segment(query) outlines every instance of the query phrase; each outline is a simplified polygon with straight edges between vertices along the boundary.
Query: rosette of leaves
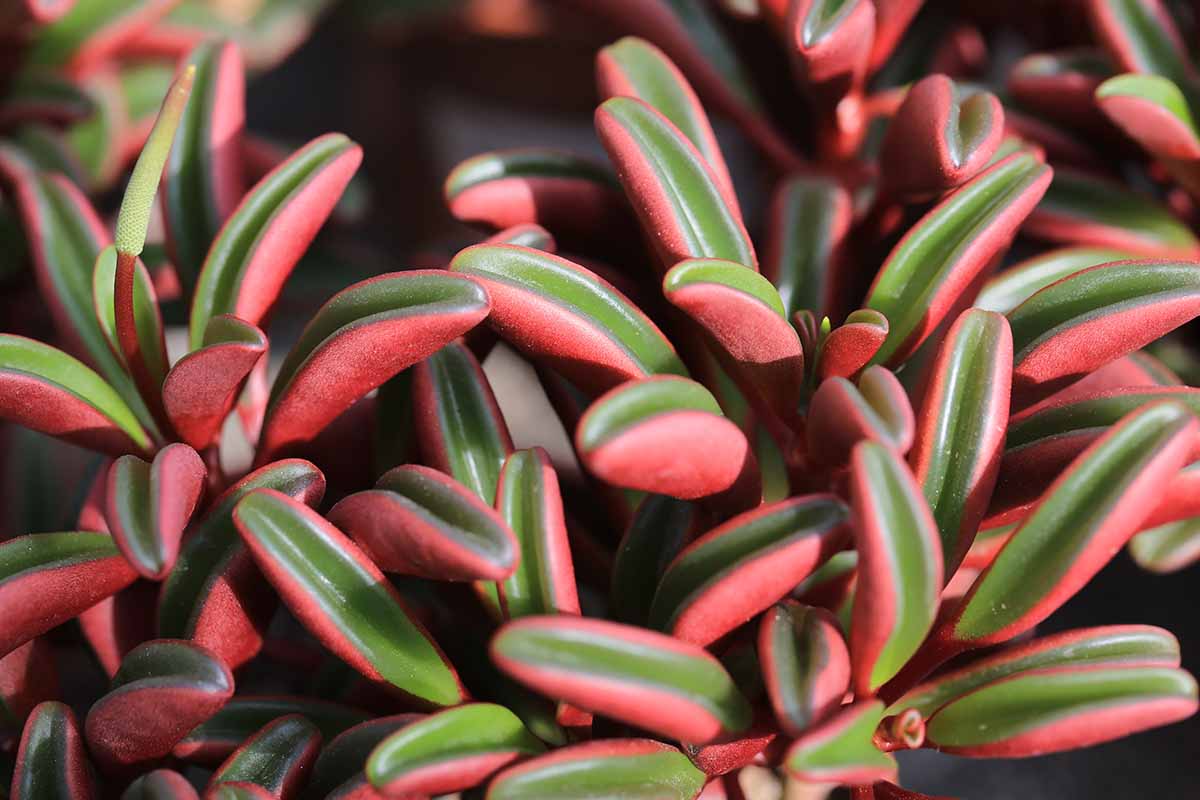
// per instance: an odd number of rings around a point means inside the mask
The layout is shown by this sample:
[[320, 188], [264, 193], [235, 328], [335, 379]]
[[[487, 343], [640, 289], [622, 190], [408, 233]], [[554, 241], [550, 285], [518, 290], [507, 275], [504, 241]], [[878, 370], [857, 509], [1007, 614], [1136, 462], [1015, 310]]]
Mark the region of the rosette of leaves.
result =
[[[158, 96], [125, 159], [75, 131], [99, 155], [79, 174], [88, 189], [131, 173], [111, 230], [84, 191], [18, 137], [0, 145], [0, 170], [54, 340], [0, 333], [0, 417], [104, 455], [71, 531], [27, 532], [0, 545], [0, 733], [15, 755], [12, 796], [196, 795], [174, 766], [205, 767], [205, 796], [292, 798], [480, 794], [490, 798], [731, 796], [741, 767], [764, 764], [798, 784], [852, 787], [856, 798], [920, 797], [898, 786], [896, 752], [924, 747], [969, 757], [1026, 757], [1096, 744], [1187, 718], [1197, 710], [1197, 689], [1171, 633], [1151, 625], [1101, 625], [1043, 636], [1035, 630], [1129, 543], [1141, 561], [1179, 566], [1193, 554], [1200, 395], [1146, 350], [1200, 314], [1200, 274], [1184, 151], [1095, 77], [1108, 60], [1042, 52], [1017, 63], [1003, 88], [969, 81], [971, 60], [941, 53], [943, 71], [884, 69], [893, 50], [927, 37], [919, 2], [780, 0], [735, 5], [789, 61], [814, 129], [794, 142], [777, 128], [708, 5], [690, 0], [588, 4], [635, 33], [598, 52], [595, 128], [608, 164], [545, 147], [484, 153], [458, 166], [445, 181], [448, 211], [486, 234], [438, 269], [388, 271], [335, 292], [290, 341], [267, 334], [281, 290], [360, 167], [362, 148], [341, 134], [325, 134], [262, 170], [247, 169], [239, 44], [200, 42], [159, 78]], [[56, 24], [25, 4], [28, 67], [82, 81], [172, 19], [153, 4], [115, 11], [82, 0]], [[1125, 69], [1166, 77], [1186, 99], [1191, 74], [1165, 11], [1148, 0], [1091, 3], [1099, 40]], [[493, 387], [493, 351], [532, 365], [527, 392], [545, 394], [581, 471], [540, 436], [508, 429], [515, 407]], [[728, 116], [761, 153], [775, 183], [760, 238], [722, 152], [706, 109]], [[52, 679], [58, 627], [69, 622], [111, 682], [75, 716]], [[1167, 169], [1117, 147], [1123, 174], [1141, 172], [1161, 197], [1144, 196], [1097, 169], [1106, 114]], [[167, 354], [161, 291], [178, 286], [188, 309], [183, 353]], [[152, 270], [147, 235], [155, 202], [165, 230]]]

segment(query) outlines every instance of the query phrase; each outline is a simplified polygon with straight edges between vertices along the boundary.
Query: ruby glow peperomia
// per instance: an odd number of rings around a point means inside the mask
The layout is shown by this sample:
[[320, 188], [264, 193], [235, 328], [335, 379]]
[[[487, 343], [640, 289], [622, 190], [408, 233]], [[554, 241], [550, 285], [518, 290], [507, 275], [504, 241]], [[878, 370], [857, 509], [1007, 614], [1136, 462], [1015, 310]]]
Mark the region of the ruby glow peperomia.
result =
[[[1098, 744], [1193, 716], [1200, 702], [1178, 640], [1162, 627], [1094, 621], [1076, 630], [1036, 631], [1123, 549], [1150, 572], [1178, 571], [1200, 554], [1200, 365], [1185, 329], [1200, 313], [1200, 73], [1187, 50], [1198, 23], [1160, 0], [1096, 0], [980, 12], [912, 0], [574, 0], [545, 18], [612, 23], [620, 33], [595, 52], [594, 157], [550, 146], [496, 147], [462, 162], [444, 180], [446, 214], [480, 233], [457, 251], [342, 279], [340, 268], [306, 320], [285, 290], [294, 271], [330, 260], [322, 245], [351, 236], [365, 149], [342, 133], [323, 133], [292, 152], [247, 130], [246, 80], [292, 48], [324, 2], [238, 6], [202, 0], [12, 0], [0, 9], [0, 161], [0, 471], [22, 497], [46, 496], [73, 524], [0, 532], [0, 770], [13, 776], [0, 798], [493, 798], [753, 798], [765, 773], [807, 798], [847, 786], [854, 800], [931, 798], [900, 786], [906, 750], [924, 748], [967, 757], [1025, 757]], [[88, 471], [40, 469], [14, 425], [95, 453]], [[739, 135], [762, 157], [757, 176], [727, 146]], [[1091, 31], [1065, 41], [1051, 12]]]

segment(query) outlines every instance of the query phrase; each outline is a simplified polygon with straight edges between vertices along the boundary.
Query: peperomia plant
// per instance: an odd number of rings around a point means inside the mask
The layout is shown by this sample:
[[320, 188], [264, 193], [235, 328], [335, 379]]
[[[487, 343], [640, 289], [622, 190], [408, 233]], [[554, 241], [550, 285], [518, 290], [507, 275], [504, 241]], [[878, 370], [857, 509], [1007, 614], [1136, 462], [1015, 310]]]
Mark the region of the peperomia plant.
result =
[[[276, 314], [284, 286], [355, 179], [364, 151], [344, 134], [323, 134], [290, 154], [244, 130], [245, 64], [265, 68], [293, 42], [270, 1], [232, 30], [198, 0], [9, 0], [0, 10], [15, 48], [0, 112], [0, 231], [22, 247], [7, 281], [31, 280], [53, 332], [41, 342], [12, 301], [0, 340], [0, 418], [102, 454], [70, 532], [26, 531], [0, 543], [0, 764], [12, 769], [10, 798], [237, 798], [757, 798], [738, 773], [767, 766], [813, 797], [847, 786], [857, 800], [923, 797], [900, 787], [896, 752], [926, 747], [967, 757], [1023, 757], [1088, 746], [1188, 718], [1199, 703], [1173, 634], [1151, 625], [1102, 625], [1038, 636], [1036, 629], [1128, 544], [1137, 561], [1162, 572], [1200, 559], [1200, 395], [1160, 359], [1190, 367], [1176, 330], [1200, 314], [1197, 77], [1168, 9], [1157, 0], [1086, 0], [1068, 12], [1092, 20], [1095, 41], [988, 66], [981, 31], [917, 0], [608, 0], [566, 4], [561, 13], [596, 14], [629, 34], [597, 52], [595, 130], [609, 163], [547, 147], [487, 152], [461, 163], [444, 183], [448, 212], [488, 235], [437, 267], [381, 273], [336, 292], [300, 327]], [[793, 71], [764, 88], [804, 105], [810, 125], [797, 137], [783, 131], [726, 33], [752, 25]], [[747, 214], [705, 107], [728, 118], [758, 151], [774, 188], [760, 220]], [[81, 642], [109, 683], [103, 692], [62, 691], [56, 664], [83, 671]], [[548, 398], [556, 418], [517, 438], [508, 425], [530, 397]], [[500, 360], [533, 366], [519, 392], [502, 405], [492, 383]], [[96, 209], [129, 171], [115, 221]], [[561, 426], [571, 446], [549, 452], [545, 430]]]

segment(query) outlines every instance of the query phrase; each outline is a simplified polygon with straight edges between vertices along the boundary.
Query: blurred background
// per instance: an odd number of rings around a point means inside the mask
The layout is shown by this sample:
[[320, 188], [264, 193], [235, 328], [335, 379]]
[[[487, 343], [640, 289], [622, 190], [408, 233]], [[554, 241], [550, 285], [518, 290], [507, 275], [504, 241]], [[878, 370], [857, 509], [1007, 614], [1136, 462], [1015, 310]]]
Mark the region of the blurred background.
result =
[[[248, 98], [248, 129], [280, 145], [296, 146], [328, 130], [344, 132], [364, 146], [366, 159], [333, 230], [326, 231], [289, 284], [271, 331], [272, 342], [286, 341], [317, 306], [337, 290], [367, 275], [413, 267], [442, 265], [459, 248], [482, 237], [450, 217], [442, 200], [442, 180], [458, 162], [481, 151], [527, 145], [551, 145], [604, 158], [591, 124], [595, 101], [593, 62], [595, 51], [624, 33], [589, 13], [587, 0], [258, 0], [220, 0], [219, 5], [235, 36], [272, 14], [269, 27], [255, 28]], [[961, 759], [925, 752], [899, 754], [904, 786], [920, 791], [973, 799], [1160, 798], [1200, 797], [1200, 718], [1084, 751], [1011, 762]], [[900, 55], [917, 63], [934, 55], [940, 34], [967, 25], [977, 51], [960, 54], [966, 64], [977, 63], [977, 80], [988, 81], [1028, 50], [1085, 41], [1090, 36], [1072, 0], [1023, 0], [1002, 2], [928, 2], [920, 23], [930, 38]], [[1098, 578], [1040, 629], [1045, 632], [1096, 624], [1143, 623], [1166, 627], [1181, 639], [1185, 668], [1200, 673], [1200, 583], [1196, 569], [1162, 577], [1143, 573], [1122, 553]], [[68, 529], [79, 505], [64, 503], [64, 495], [79, 499], [95, 459], [37, 435], [5, 427], [3, 481], [0, 485], [0, 539], [26, 532]], [[808, 136], [804, 103], [793, 94], [779, 50], [761, 34], [760, 26], [727, 15], [720, 18], [757, 74], [775, 119], [802, 145]], [[757, 233], [771, 179], [746, 142], [721, 119], [714, 121], [752, 233]], [[5, 319], [4, 329], [38, 326], [36, 302], [27, 307], [32, 320]], [[4, 263], [19, 259], [12, 244], [0, 239]], [[1, 284], [10, 294], [29, 291], [20, 281]], [[123, 181], [103, 197], [113, 207]], [[1178, 10], [1190, 19], [1191, 3], [1180, 3]]]

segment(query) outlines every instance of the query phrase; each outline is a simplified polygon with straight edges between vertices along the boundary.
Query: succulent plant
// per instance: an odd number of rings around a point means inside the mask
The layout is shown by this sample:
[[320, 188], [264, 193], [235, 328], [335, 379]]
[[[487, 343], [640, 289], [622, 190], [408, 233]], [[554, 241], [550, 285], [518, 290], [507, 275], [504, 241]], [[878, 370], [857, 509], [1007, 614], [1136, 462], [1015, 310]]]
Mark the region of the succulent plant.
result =
[[[0, 110], [0, 233], [13, 243], [4, 278], [13, 284], [0, 341], [0, 418], [100, 454], [70, 532], [25, 531], [0, 543], [0, 765], [11, 761], [13, 800], [98, 797], [213, 798], [485, 797], [496, 799], [757, 796], [737, 779], [745, 766], [767, 767], [816, 797], [845, 786], [857, 800], [925, 797], [900, 787], [896, 753], [924, 747], [967, 757], [1019, 758], [1092, 745], [1182, 720], [1198, 711], [1197, 687], [1172, 633], [1150, 625], [1099, 625], [1038, 636], [1036, 629], [1123, 549], [1156, 572], [1200, 560], [1200, 394], [1175, 373], [1198, 374], [1179, 329], [1200, 314], [1198, 77], [1169, 9], [1157, 0], [1079, 0], [1066, 13], [1093, 23], [1088, 47], [1031, 52], [1001, 69], [1003, 90], [978, 80], [989, 64], [979, 29], [919, 0], [609, 0], [565, 4], [560, 13], [596, 15], [629, 34], [597, 52], [595, 130], [609, 163], [548, 147], [491, 151], [462, 162], [444, 183], [448, 212], [488, 236], [435, 267], [380, 273], [335, 292], [302, 326], [278, 312], [282, 288], [355, 181], [364, 149], [330, 132], [289, 153], [245, 130], [245, 68], [267, 69], [300, 40], [323, 3], [266, 2], [237, 12], [196, 0], [10, 0], [0, 11], [14, 43]], [[727, 34], [745, 27], [794, 75], [762, 88], [803, 105], [809, 120], [799, 137], [785, 131]], [[726, 117], [757, 151], [773, 188], [767, 203], [749, 203], [723, 155], [707, 111]], [[88, 670], [87, 648], [109, 684], [86, 698], [57, 685], [57, 663]], [[497, 358], [531, 368], [503, 404], [493, 386]], [[509, 425], [537, 399], [554, 410], [520, 438]], [[128, 173], [115, 221], [96, 211]], [[561, 426], [569, 446], [546, 449]]]

